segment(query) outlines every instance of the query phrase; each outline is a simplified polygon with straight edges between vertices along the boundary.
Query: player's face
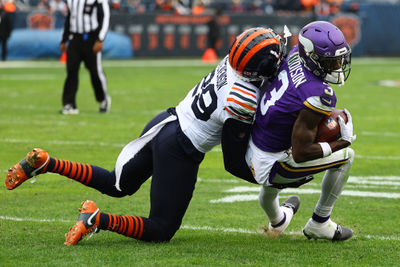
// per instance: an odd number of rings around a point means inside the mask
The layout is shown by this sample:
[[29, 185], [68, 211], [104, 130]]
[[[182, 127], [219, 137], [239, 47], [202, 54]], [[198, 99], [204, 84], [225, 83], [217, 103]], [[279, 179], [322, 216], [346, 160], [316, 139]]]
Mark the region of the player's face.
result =
[[341, 68], [342, 67], [343, 59], [341, 58], [324, 58], [326, 59], [322, 59], [320, 64], [323, 68], [323, 69], [332, 71], [333, 70], [337, 70]]

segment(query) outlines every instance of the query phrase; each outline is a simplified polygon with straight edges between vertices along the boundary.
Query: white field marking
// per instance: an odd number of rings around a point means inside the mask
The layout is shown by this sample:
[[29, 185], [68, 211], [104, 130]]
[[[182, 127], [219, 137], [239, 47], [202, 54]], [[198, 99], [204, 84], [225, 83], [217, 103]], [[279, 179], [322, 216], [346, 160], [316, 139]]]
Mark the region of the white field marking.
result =
[[0, 143], [1, 142], [6, 143], [27, 143], [31, 144], [36, 143], [44, 144], [63, 145], [88, 145], [99, 146], [118, 147], [122, 147], [126, 144], [110, 143], [103, 142], [83, 141], [78, 141], [58, 140], [33, 140], [25, 139], [27, 140], [19, 139], [10, 139], [4, 138], [6, 139], [1, 139]]
[[76, 221], [60, 219], [46, 219], [28, 218], [22, 218], [6, 216], [0, 216], [0, 220], [17, 221], [26, 222], [54, 222], [71, 223], [76, 222]]
[[200, 182], [218, 183], [238, 183], [242, 181], [244, 180], [238, 179], [240, 178], [234, 179], [204, 179], [200, 177], [197, 177], [197, 181]]
[[[345, 196], [368, 197], [385, 198], [396, 199], [400, 199], [400, 193], [376, 192], [360, 191], [348, 190], [344, 190], [341, 195]], [[259, 197], [258, 194], [240, 194], [236, 195], [232, 195], [228, 196], [218, 199], [208, 201], [211, 203], [231, 203], [236, 202], [251, 201], [258, 200]], [[305, 189], [287, 188], [280, 193], [283, 194], [320, 194], [322, 190], [312, 189]], [[259, 192], [259, 188], [252, 188], [250, 189], [256, 192]]]
[[367, 155], [369, 156], [361, 155], [356, 154], [355, 158], [365, 159], [382, 160], [393, 160], [397, 161], [400, 160], [400, 156], [375, 156]]
[[[347, 183], [361, 184], [382, 185], [399, 185], [399, 183], [397, 182], [392, 182], [395, 181], [399, 181], [400, 183], [400, 176], [350, 176]], [[230, 193], [254, 192], [259, 192], [260, 187], [258, 186], [240, 186], [230, 189], [226, 190], [225, 192]], [[320, 184], [311, 182], [306, 185], [310, 185], [315, 186], [320, 186]], [[285, 191], [287, 190], [286, 188]]]
[[[136, 60], [104, 60], [102, 63], [103, 67], [197, 67], [206, 66], [209, 64], [204, 64], [201, 59], [168, 59], [154, 60], [144, 59], [140, 60], [134, 59]], [[65, 65], [57, 61], [9, 61], [0, 63], [0, 68], [65, 68]], [[210, 64], [211, 67], [217, 64]]]
[[[240, 228], [229, 228], [219, 227], [203, 226], [181, 225], [181, 229], [187, 230], [202, 231], [206, 231], [221, 232], [230, 233], [251, 234], [260, 234], [262, 231], [257, 231]], [[59, 219], [48, 219], [26, 218], [22, 218], [6, 216], [0, 216], [0, 220], [14, 221], [27, 222], [43, 222], [48, 223], [46, 222], [55, 223], [73, 223], [77, 221]], [[386, 240], [390, 240], [399, 241], [400, 237], [396, 236], [388, 236], [366, 235], [359, 235], [357, 236], [369, 239]], [[303, 235], [301, 231], [289, 231], [284, 233], [286, 235], [301, 236]]]
[[46, 74], [8, 74], [6, 75], [0, 75], [0, 80], [18, 80], [16, 81], [23, 80], [56, 80], [57, 78], [57, 76], [56, 75]]
[[390, 137], [396, 137], [400, 136], [400, 133], [396, 132], [373, 132], [367, 131], [363, 131], [359, 133], [362, 135], [371, 136], [376, 136], [383, 137], [381, 136]]

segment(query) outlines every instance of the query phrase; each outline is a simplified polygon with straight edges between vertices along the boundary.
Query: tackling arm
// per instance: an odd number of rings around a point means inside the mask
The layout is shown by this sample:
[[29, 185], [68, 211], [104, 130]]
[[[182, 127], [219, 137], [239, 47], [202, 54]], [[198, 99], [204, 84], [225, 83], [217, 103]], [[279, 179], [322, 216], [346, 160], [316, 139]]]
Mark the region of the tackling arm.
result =
[[227, 119], [223, 125], [221, 141], [222, 148], [224, 161], [224, 166], [227, 171], [233, 175], [250, 182], [257, 184], [246, 162], [245, 157], [246, 152], [249, 138], [251, 130], [251, 124], [242, 122], [235, 119]]
[[[307, 161], [323, 157], [323, 152], [322, 148], [320, 144], [314, 142], [316, 135], [317, 131], [317, 127], [324, 115], [320, 113], [315, 112], [307, 108], [303, 108], [300, 112], [297, 119], [294, 124], [293, 129], [291, 141], [292, 141], [292, 149], [293, 157], [294, 161], [298, 163]], [[349, 146], [350, 142], [343, 140], [339, 140], [328, 143], [332, 151], [333, 152], [342, 149]]]

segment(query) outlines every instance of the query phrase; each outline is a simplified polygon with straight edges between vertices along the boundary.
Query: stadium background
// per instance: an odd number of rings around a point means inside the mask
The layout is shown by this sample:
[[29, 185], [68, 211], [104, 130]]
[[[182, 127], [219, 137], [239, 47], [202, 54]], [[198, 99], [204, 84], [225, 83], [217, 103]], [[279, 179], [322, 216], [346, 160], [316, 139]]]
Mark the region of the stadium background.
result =
[[[251, 26], [268, 26], [279, 32], [283, 31], [283, 25], [287, 24], [294, 36], [290, 42], [296, 43], [298, 30], [307, 23], [315, 19], [328, 20], [339, 26], [345, 34], [348, 41], [352, 46], [354, 56], [400, 56], [400, 28], [395, 26], [400, 24], [400, 1], [320, 1], [319, 9], [309, 10], [300, 4], [303, 0], [291, 0], [279, 1], [241, 0], [175, 1], [170, 8], [157, 6], [156, 4], [169, 1], [133, 0], [110, 0], [111, 13], [110, 30], [105, 41], [104, 58], [123, 59], [128, 59], [136, 57], [198, 57], [202, 55], [207, 47], [207, 34], [209, 30], [207, 24], [216, 9], [221, 9], [222, 13], [220, 17], [221, 37], [217, 51], [220, 56], [227, 52], [232, 41], [238, 33]], [[58, 48], [65, 16], [59, 11], [54, 12], [42, 7], [44, 2], [55, 0], [19, 0], [15, 2], [17, 9], [13, 14], [14, 30], [9, 40], [8, 59], [60, 58], [60, 52]], [[331, 5], [329, 10], [321, 8], [323, 3]], [[336, 2], [340, 3], [340, 8], [332, 9]], [[136, 6], [130, 8], [129, 2], [133, 2]], [[195, 8], [200, 6], [204, 9], [199, 11]]]

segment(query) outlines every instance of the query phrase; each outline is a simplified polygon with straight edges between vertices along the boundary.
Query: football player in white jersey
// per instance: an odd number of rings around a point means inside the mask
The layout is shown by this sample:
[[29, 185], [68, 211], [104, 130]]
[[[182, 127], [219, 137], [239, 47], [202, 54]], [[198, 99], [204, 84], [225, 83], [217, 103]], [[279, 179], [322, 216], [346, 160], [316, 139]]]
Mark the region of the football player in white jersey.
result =
[[[146, 180], [152, 176], [151, 185], [151, 209], [148, 217], [136, 216], [122, 216], [101, 212], [92, 200], [83, 201], [78, 220], [66, 235], [65, 245], [76, 245], [86, 234], [100, 230], [109, 230], [138, 240], [160, 242], [169, 241], [180, 227], [182, 219], [190, 202], [197, 178], [198, 168], [206, 153], [221, 142], [221, 136], [224, 131], [229, 138], [229, 132], [236, 133], [236, 126], [240, 125], [239, 129], [250, 129], [258, 102], [259, 88], [263, 81], [275, 75], [284, 54], [285, 47], [280, 37], [270, 29], [262, 28], [250, 28], [237, 37], [228, 54], [214, 70], [202, 79], [175, 108], [171, 108], [159, 114], [147, 124], [140, 137], [127, 144], [120, 153], [113, 172], [97, 166], [56, 159], [49, 156], [45, 150], [35, 149], [9, 170], [5, 182], [7, 188], [12, 190], [28, 179], [41, 173], [50, 172], [56, 173], [77, 181], [110, 196], [121, 197], [134, 194]], [[250, 181], [255, 182], [253, 177], [247, 177]]]

